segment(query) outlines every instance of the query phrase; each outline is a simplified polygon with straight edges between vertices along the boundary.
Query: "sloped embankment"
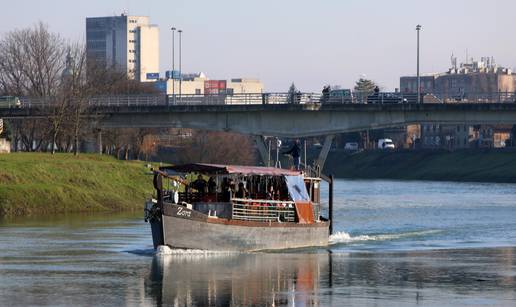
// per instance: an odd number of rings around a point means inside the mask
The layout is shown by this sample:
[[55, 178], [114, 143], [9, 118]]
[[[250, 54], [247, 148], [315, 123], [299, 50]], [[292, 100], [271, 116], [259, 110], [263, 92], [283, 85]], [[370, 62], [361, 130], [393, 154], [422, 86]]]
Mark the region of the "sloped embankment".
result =
[[53, 156], [47, 153], [14, 153], [0, 155], [0, 216], [52, 213], [135, 210], [142, 210], [145, 198], [152, 194], [152, 177], [148, 175], [149, 170], [145, 168], [143, 162], [120, 161], [108, 156], [90, 155], [86, 154], [76, 157], [70, 154], [57, 154]]

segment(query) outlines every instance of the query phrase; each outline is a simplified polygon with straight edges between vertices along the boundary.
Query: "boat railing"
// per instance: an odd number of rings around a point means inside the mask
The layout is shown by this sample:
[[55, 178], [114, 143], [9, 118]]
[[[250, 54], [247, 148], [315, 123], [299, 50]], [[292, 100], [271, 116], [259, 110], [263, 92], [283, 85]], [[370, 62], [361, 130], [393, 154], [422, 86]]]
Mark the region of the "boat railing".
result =
[[296, 217], [295, 202], [291, 201], [269, 200], [246, 199], [240, 198], [232, 198], [231, 201], [233, 205], [232, 215], [232, 219], [239, 220], [266, 222], [295, 222]]

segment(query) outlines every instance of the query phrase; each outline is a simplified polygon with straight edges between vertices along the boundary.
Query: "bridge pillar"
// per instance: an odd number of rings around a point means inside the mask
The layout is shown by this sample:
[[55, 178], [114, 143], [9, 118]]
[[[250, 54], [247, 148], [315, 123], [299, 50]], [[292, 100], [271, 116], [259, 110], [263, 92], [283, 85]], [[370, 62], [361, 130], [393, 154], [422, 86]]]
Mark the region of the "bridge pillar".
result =
[[322, 148], [316, 161], [316, 163], [319, 167], [321, 171], [323, 170], [326, 159], [331, 148], [332, 143], [335, 136], [336, 135], [326, 135], [325, 140]]
[[96, 151], [96, 141], [95, 139], [90, 137], [86, 137], [81, 141], [80, 148], [80, 152], [87, 153], [95, 153]]
[[261, 158], [263, 163], [264, 163], [264, 166], [270, 166], [270, 157], [269, 152], [266, 145], [264, 136], [260, 135], [255, 135], [254, 138]]
[[81, 147], [81, 151], [87, 153], [95, 153], [102, 154], [103, 152], [102, 135], [102, 131], [99, 129], [94, 129], [91, 135], [87, 136], [82, 142]]

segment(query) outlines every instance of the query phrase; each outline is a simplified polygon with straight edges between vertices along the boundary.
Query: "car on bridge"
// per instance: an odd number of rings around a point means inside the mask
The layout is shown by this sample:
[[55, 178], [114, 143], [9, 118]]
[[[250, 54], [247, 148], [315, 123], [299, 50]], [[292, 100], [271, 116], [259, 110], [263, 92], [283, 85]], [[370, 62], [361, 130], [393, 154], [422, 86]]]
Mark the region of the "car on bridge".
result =
[[349, 89], [334, 89], [336, 90], [331, 90], [327, 99], [323, 99], [322, 102], [325, 103], [329, 103], [333, 104], [334, 103], [338, 104], [343, 103], [352, 103], [353, 101], [353, 94], [351, 90]]

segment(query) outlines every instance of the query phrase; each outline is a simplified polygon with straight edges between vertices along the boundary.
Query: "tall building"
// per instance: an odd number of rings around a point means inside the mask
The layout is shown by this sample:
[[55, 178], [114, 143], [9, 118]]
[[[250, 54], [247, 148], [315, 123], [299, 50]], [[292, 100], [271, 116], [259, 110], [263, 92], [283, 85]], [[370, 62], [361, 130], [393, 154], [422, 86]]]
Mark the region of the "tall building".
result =
[[149, 24], [149, 18], [145, 16], [130, 16], [123, 14], [118, 16], [86, 18], [86, 44], [88, 60], [90, 64], [94, 63], [107, 68], [113, 68], [123, 72], [127, 73], [128, 78], [140, 81], [149, 81], [159, 79], [159, 30], [158, 26]]

